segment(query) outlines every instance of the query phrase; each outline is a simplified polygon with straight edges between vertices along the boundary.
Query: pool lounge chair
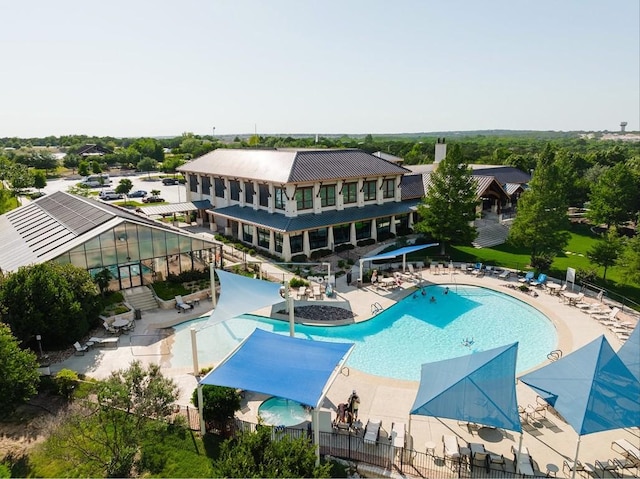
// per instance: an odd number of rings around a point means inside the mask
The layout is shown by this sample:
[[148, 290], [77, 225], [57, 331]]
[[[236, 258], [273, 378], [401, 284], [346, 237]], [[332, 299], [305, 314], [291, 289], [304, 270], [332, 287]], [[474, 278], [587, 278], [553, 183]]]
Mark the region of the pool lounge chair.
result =
[[83, 355], [88, 351], [89, 347], [86, 345], [82, 346], [79, 342], [75, 342], [73, 346], [74, 346], [76, 355]]
[[498, 276], [499, 279], [503, 279], [506, 280], [510, 277], [511, 273], [511, 271], [507, 270], [503, 270]]
[[611, 449], [625, 457], [625, 458], [635, 462], [640, 467], [640, 451], [639, 447], [631, 443], [625, 439], [619, 439], [611, 443]]
[[542, 273], [537, 277], [539, 278], [536, 279], [531, 281], [530, 284], [532, 286], [541, 286], [545, 284], [547, 280], [547, 275]]
[[523, 446], [518, 456], [518, 449], [512, 445], [511, 450], [514, 456], [514, 463], [516, 467], [516, 471], [520, 474], [526, 476], [534, 476], [533, 461], [530, 455], [528, 448]]
[[475, 264], [471, 273], [474, 275], [480, 276], [484, 275], [484, 264], [479, 262]]
[[366, 426], [363, 441], [367, 444], [376, 444], [378, 440], [381, 426], [381, 421], [377, 419], [369, 419]]
[[457, 436], [449, 435], [442, 435], [443, 446], [443, 450], [444, 460], [449, 459], [453, 461], [459, 461], [460, 457], [460, 450], [458, 442]]
[[175, 295], [176, 305], [176, 309], [178, 309], [178, 312], [182, 312], [191, 309], [192, 307], [191, 305], [186, 303], [183, 299], [181, 295], [177, 295], [176, 297]]
[[616, 319], [617, 316], [620, 311], [620, 309], [616, 307], [614, 307], [607, 313], [592, 313], [593, 318], [594, 317], [598, 318], [605, 317], [602, 319], [607, 319], [612, 321]]
[[575, 472], [582, 472], [586, 473], [590, 475], [596, 472], [594, 470], [589, 464], [584, 464], [579, 461], [575, 463], [573, 461], [565, 460], [563, 462], [563, 473], [567, 476], [575, 470]]
[[322, 299], [322, 293], [320, 287], [320, 285], [313, 285], [312, 288], [313, 294], [315, 299]]
[[395, 448], [401, 448], [405, 447], [405, 440], [406, 428], [405, 423], [392, 422], [392, 425], [390, 435], [391, 443]]
[[[605, 477], [605, 471], [607, 471], [614, 476], [617, 476], [616, 470], [619, 469], [617, 465], [614, 461], [610, 459], [606, 459], [600, 460], [596, 459], [594, 462], [596, 475], [599, 477]], [[598, 473], [598, 469], [603, 472], [600, 474]]]
[[518, 282], [525, 283], [525, 284], [530, 282], [534, 279], [535, 275], [535, 272], [531, 271], [527, 272], [524, 278], [519, 278]]
[[108, 337], [104, 338], [98, 337], [91, 337], [88, 342], [92, 342], [95, 346], [96, 345], [102, 346], [113, 345], [116, 349], [118, 344], [119, 338], [117, 337]]

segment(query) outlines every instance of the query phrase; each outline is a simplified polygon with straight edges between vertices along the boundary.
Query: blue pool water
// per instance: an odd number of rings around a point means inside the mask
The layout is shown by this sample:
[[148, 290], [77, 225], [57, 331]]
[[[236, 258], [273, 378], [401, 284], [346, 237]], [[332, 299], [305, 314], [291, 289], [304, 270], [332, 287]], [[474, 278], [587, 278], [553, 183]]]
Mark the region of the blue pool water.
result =
[[[419, 381], [421, 364], [446, 359], [519, 342], [517, 372], [523, 372], [546, 360], [546, 355], [556, 348], [557, 336], [555, 328], [549, 319], [533, 307], [511, 296], [480, 287], [448, 285], [450, 293], [444, 294], [446, 285], [426, 287], [424, 296], [419, 293], [408, 297], [369, 320], [357, 324], [325, 327], [296, 325], [296, 336], [310, 339], [357, 343], [346, 365], [374, 375]], [[197, 337], [199, 361], [201, 365], [220, 361], [256, 328], [289, 335], [288, 322], [247, 315], [199, 330]], [[173, 367], [188, 367], [192, 365], [190, 327], [198, 329], [204, 326], [206, 317], [175, 326], [175, 339], [171, 363]], [[430, 301], [431, 296], [436, 298], [435, 302]]]
[[290, 427], [300, 424], [305, 421], [311, 421], [311, 414], [299, 403], [291, 400], [277, 397], [272, 397], [261, 404], [258, 409], [258, 413], [266, 424], [276, 426], [281, 425]]

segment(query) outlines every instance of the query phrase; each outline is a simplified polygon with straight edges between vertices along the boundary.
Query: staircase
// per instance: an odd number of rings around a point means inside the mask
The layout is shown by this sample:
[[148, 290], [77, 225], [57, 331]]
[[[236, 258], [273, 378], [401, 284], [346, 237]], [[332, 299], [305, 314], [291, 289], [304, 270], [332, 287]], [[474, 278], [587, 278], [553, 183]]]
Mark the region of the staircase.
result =
[[505, 243], [509, 232], [509, 227], [498, 222], [478, 221], [476, 225], [478, 235], [472, 244], [475, 248], [491, 247]]
[[156, 309], [158, 309], [158, 304], [152, 291], [147, 286], [141, 286], [134, 288], [125, 290], [124, 292], [126, 300], [134, 309], [145, 311]]

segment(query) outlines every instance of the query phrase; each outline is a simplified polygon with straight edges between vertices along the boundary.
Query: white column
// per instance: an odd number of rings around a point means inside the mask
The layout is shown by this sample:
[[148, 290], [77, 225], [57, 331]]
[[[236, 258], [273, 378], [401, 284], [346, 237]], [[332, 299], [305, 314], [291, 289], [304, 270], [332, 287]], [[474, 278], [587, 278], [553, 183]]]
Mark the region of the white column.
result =
[[371, 238], [377, 241], [377, 221], [375, 218], [371, 220]]
[[192, 355], [193, 370], [194, 376], [197, 376], [199, 372], [198, 356], [197, 349], [196, 330], [193, 326], [190, 330], [191, 337]]
[[396, 220], [395, 215], [392, 215], [390, 218], [390, 233], [394, 234], [395, 236], [396, 232]]
[[328, 244], [328, 249], [329, 247], [332, 251], [335, 249], [334, 238], [333, 226], [329, 226], [328, 229], [328, 234], [327, 238]]
[[284, 260], [285, 261], [290, 261], [291, 259], [290, 235], [288, 233], [284, 233], [283, 236], [282, 253], [281, 253]]
[[310, 255], [310, 249], [309, 234], [307, 230], [306, 229], [303, 233], [303, 252], [308, 258]]
[[350, 243], [355, 246], [357, 246], [356, 228], [355, 223], [356, 222], [352, 222], [350, 225]]

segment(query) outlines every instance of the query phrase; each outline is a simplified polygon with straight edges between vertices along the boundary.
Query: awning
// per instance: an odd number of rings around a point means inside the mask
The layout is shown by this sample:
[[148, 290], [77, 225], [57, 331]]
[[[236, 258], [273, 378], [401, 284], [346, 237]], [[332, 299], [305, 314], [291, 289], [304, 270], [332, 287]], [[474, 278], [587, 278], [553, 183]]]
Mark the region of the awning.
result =
[[415, 251], [434, 246], [438, 246], [440, 243], [433, 243], [431, 244], [426, 244], [403, 247], [392, 251], [373, 256], [361, 258], [359, 261], [360, 263], [360, 281], [362, 284], [363, 274], [363, 265], [365, 261], [370, 261], [386, 259], [392, 259], [402, 255], [403, 271], [406, 271], [406, 255]]
[[624, 343], [618, 352], [618, 355], [623, 362], [634, 376], [640, 381], [640, 322], [639, 322], [630, 336]]
[[196, 210], [202, 209], [211, 208], [210, 202], [205, 200], [206, 201], [200, 201], [176, 203], [166, 204], [162, 205], [141, 207], [140, 210], [145, 214], [150, 216], [155, 215], [166, 215], [183, 212], [198, 211]]
[[324, 342], [287, 336], [256, 329], [232, 354], [199, 381], [199, 385], [216, 385], [243, 389], [293, 400], [316, 408], [319, 407], [330, 385], [354, 347], [353, 343]]

